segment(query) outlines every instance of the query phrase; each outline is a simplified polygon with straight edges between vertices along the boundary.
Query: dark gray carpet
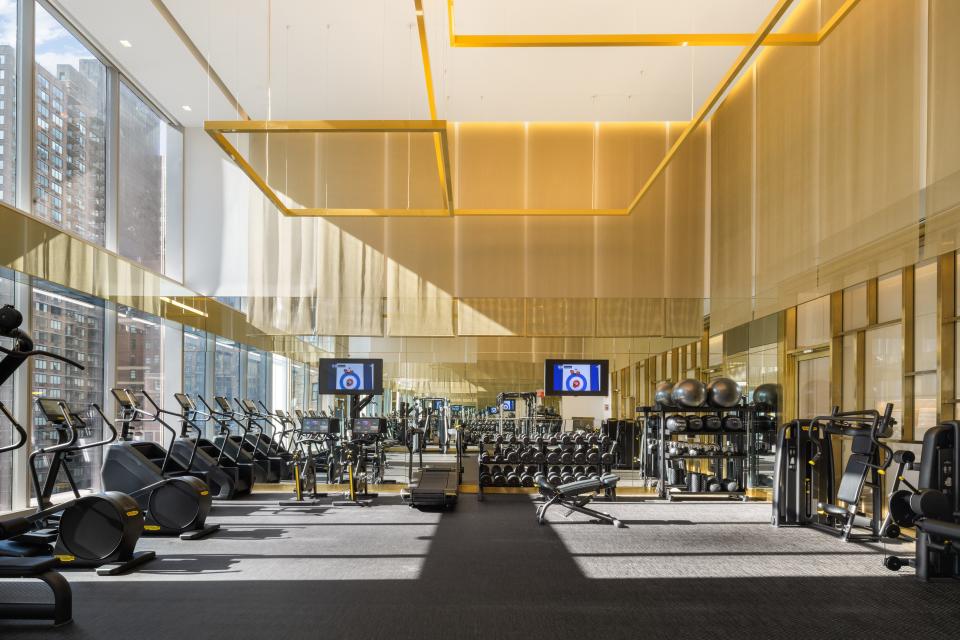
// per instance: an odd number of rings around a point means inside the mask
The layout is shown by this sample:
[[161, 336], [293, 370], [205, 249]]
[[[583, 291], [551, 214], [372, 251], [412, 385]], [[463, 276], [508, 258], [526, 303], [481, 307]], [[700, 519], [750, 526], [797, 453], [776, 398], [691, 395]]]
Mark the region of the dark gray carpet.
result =
[[[561, 510], [552, 511], [549, 526], [536, 525], [533, 505], [527, 496], [490, 496], [483, 504], [465, 495], [454, 513], [420, 512], [389, 498], [370, 508], [278, 509], [271, 501], [277, 496], [257, 496], [257, 500], [218, 505], [211, 520], [223, 523], [224, 531], [204, 541], [147, 539], [141, 546], [156, 549], [161, 557], [139, 573], [119, 578], [98, 577], [85, 571], [68, 573], [75, 595], [75, 625], [65, 630], [32, 629], [0, 623], [1, 638], [329, 638], [600, 638], [648, 637], [771, 638], [857, 638], [894, 633], [926, 638], [955, 638], [960, 624], [960, 583], [921, 584], [907, 571], [900, 576], [881, 568], [882, 548], [846, 544], [818, 531], [770, 528], [768, 504], [625, 502], [599, 505], [628, 522], [628, 530], [590, 524], [577, 514], [566, 520]], [[19, 598], [33, 587], [0, 583], [0, 593]]]

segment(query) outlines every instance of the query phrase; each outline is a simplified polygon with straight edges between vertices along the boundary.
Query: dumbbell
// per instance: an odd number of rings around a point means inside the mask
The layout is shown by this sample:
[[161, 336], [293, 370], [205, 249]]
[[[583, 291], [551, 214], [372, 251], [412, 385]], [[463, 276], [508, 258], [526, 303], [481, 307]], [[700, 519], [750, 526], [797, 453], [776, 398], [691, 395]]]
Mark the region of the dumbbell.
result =
[[584, 440], [584, 434], [581, 432], [576, 432], [573, 436], [573, 440], [574, 444], [582, 444]]
[[555, 449], [548, 452], [545, 457], [547, 463], [551, 464], [555, 464], [560, 462], [561, 454], [562, 453], [558, 450]]
[[526, 469], [526, 473], [529, 475], [534, 476], [539, 472], [539, 469], [537, 465], [529, 465]]
[[520, 477], [514, 469], [510, 467], [505, 467], [504, 472], [506, 478], [506, 482], [507, 486], [520, 486]]
[[613, 464], [615, 461], [615, 455], [611, 452], [606, 452], [601, 455], [601, 462], [604, 464]]
[[534, 486], [535, 482], [535, 475], [528, 472], [530, 471], [526, 471], [520, 475], [520, 482], [521, 486], [526, 487], [530, 487]]
[[501, 444], [504, 442], [504, 438], [502, 434], [497, 434], [494, 439], [495, 444]]
[[535, 439], [535, 443], [538, 445], [542, 445], [544, 443], [544, 439], [543, 435], [538, 433]]
[[482, 467], [479, 474], [479, 482], [481, 486], [488, 486], [492, 484], [492, 477], [489, 472], [489, 471]]
[[553, 446], [557, 445], [559, 441], [556, 435], [554, 434], [547, 439], [549, 445]]
[[525, 446], [529, 446], [531, 442], [531, 440], [529, 436], [528, 435], [524, 435], [521, 440], [521, 444]]
[[582, 468], [578, 469], [576, 474], [575, 475], [575, 479], [578, 481], [582, 481], [587, 479], [588, 477], [585, 473]]
[[512, 448], [507, 450], [505, 458], [507, 462], [514, 463], [518, 463], [520, 460], [520, 453], [516, 448]]
[[492, 484], [495, 486], [504, 486], [506, 483], [506, 479], [505, 475], [500, 467], [495, 465], [491, 469]]
[[565, 445], [573, 443], [572, 442], [571, 434], [565, 433], [560, 436], [559, 440], [560, 444], [564, 444]]
[[599, 444], [599, 437], [598, 435], [594, 433], [589, 436], [587, 440], [588, 444], [592, 445], [596, 446], [595, 445]]
[[573, 475], [573, 471], [571, 467], [565, 467], [561, 475], [561, 483], [566, 484], [575, 480], [575, 476]]
[[537, 464], [545, 464], [547, 461], [547, 456], [543, 451], [539, 450], [535, 450], [531, 461]]
[[609, 447], [608, 446], [611, 441], [610, 437], [606, 435], [602, 435], [604, 436], [601, 436], [599, 444], [601, 448], [604, 448]]
[[597, 464], [600, 460], [600, 456], [599, 451], [592, 449], [586, 453], [585, 458], [586, 462], [590, 464]]
[[573, 460], [574, 464], [582, 465], [586, 463], [586, 450], [580, 449], [573, 454]]
[[695, 431], [701, 431], [704, 427], [704, 422], [702, 418], [698, 416], [688, 416], [686, 419], [686, 426], [688, 430]]
[[557, 485], [561, 483], [561, 476], [558, 467], [552, 467], [549, 471], [547, 475], [547, 480], [549, 484], [553, 485]]
[[491, 462], [492, 458], [489, 452], [483, 451], [480, 455], [479, 462], [482, 464], [487, 464]]
[[520, 461], [526, 463], [531, 462], [535, 451], [533, 447], [528, 446], [520, 452]]
[[572, 464], [574, 456], [571, 451], [563, 451], [560, 455], [560, 464]]

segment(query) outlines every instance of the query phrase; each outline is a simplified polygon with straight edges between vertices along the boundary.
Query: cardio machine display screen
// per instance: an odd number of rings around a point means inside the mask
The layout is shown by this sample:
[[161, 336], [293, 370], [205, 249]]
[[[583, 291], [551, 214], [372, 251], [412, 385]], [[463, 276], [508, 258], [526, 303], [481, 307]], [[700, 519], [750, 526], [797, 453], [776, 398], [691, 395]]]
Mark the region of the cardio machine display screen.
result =
[[383, 359], [320, 359], [319, 364], [319, 376], [320, 394], [339, 395], [353, 395], [382, 394], [383, 390], [382, 372], [383, 366]]
[[503, 411], [516, 411], [516, 399], [508, 399], [503, 401], [502, 406]]
[[606, 396], [608, 392], [608, 360], [545, 360], [545, 378], [544, 387], [546, 395], [563, 396]]
[[177, 402], [180, 406], [182, 410], [187, 411], [192, 411], [195, 409], [195, 405], [191, 398], [185, 394], [181, 393], [175, 393], [174, 396]]
[[354, 435], [376, 435], [381, 433], [381, 429], [385, 420], [381, 418], [371, 417], [360, 417], [353, 420], [353, 431]]
[[319, 434], [340, 433], [339, 420], [335, 418], [319, 417], [304, 417], [302, 420], [302, 433], [307, 434]]

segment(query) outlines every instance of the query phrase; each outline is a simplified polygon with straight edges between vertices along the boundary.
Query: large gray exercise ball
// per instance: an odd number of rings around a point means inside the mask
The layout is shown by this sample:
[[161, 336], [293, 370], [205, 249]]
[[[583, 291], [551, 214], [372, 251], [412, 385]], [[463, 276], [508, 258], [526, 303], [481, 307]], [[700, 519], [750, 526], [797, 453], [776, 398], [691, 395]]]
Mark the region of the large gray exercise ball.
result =
[[721, 408], [730, 408], [736, 406], [741, 398], [741, 390], [737, 382], [729, 378], [719, 378], [711, 381], [707, 388], [707, 400], [713, 406]]
[[673, 387], [673, 383], [670, 381], [662, 381], [656, 384], [654, 398], [655, 403], [668, 406], [673, 404], [671, 397]]
[[686, 379], [675, 384], [672, 390], [671, 397], [674, 403], [679, 406], [692, 407], [698, 407], [703, 405], [707, 397], [707, 393], [706, 386], [701, 381], [694, 379]]
[[754, 390], [753, 401], [759, 408], [770, 411], [777, 410], [779, 402], [779, 385], [773, 383], [761, 384]]

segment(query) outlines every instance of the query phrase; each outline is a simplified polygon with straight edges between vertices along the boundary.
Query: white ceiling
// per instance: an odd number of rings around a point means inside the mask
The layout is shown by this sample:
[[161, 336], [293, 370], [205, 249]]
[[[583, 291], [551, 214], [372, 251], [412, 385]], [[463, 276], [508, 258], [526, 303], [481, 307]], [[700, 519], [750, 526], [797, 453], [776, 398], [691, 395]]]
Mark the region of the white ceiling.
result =
[[[412, 0], [164, 0], [167, 6], [253, 118], [302, 119], [401, 119], [429, 117]], [[448, 37], [445, 0], [425, 0], [424, 8], [440, 118], [456, 121], [527, 121], [686, 120], [697, 109], [738, 54], [738, 48], [659, 47], [607, 48], [450, 48]], [[776, 0], [457, 0], [455, 21], [458, 34], [510, 33], [754, 32]], [[60, 5], [150, 93], [186, 126], [200, 126], [204, 119], [230, 119], [236, 115], [149, 0], [60, 0]], [[125, 49], [118, 41], [127, 39], [133, 46]]]

